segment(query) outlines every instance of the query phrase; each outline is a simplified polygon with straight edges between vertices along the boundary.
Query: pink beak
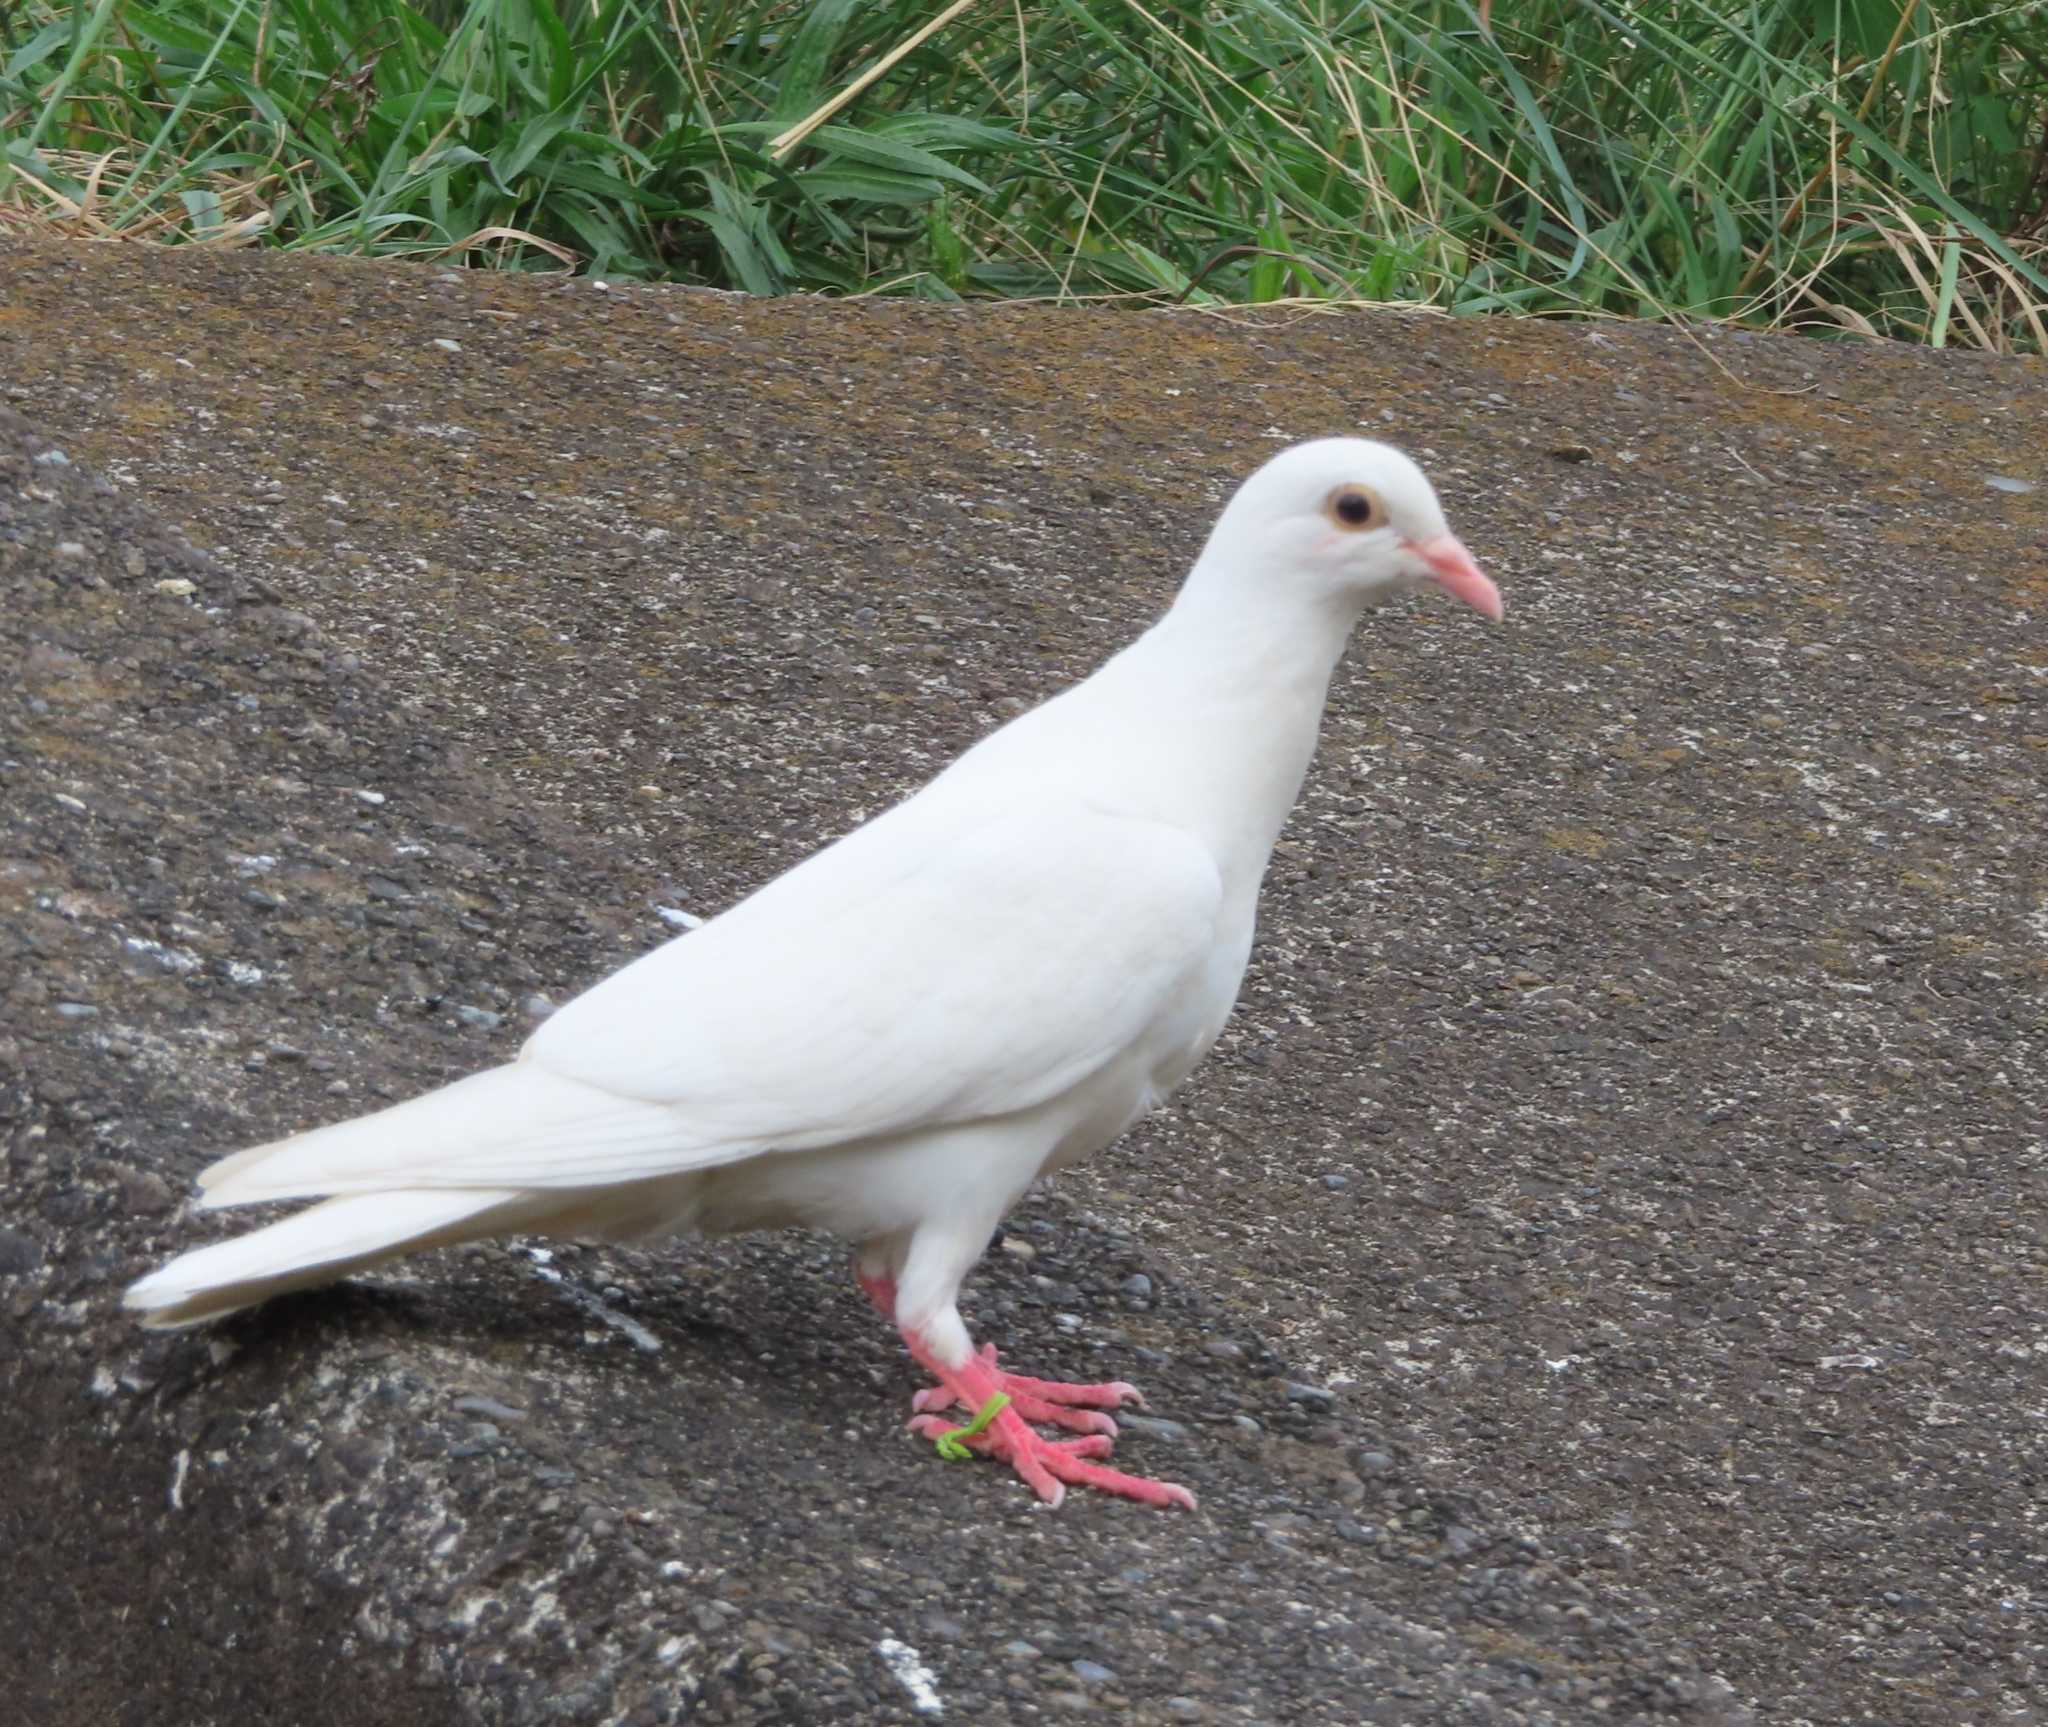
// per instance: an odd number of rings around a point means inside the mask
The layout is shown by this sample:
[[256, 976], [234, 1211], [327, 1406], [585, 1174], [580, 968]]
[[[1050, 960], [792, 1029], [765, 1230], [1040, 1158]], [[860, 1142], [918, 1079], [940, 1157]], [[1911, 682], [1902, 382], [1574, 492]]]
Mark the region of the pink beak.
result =
[[1493, 621], [1500, 622], [1504, 613], [1503, 602], [1496, 586], [1480, 569], [1465, 546], [1453, 535], [1447, 533], [1431, 540], [1408, 543], [1408, 548], [1428, 565], [1437, 584], [1451, 595], [1478, 610]]

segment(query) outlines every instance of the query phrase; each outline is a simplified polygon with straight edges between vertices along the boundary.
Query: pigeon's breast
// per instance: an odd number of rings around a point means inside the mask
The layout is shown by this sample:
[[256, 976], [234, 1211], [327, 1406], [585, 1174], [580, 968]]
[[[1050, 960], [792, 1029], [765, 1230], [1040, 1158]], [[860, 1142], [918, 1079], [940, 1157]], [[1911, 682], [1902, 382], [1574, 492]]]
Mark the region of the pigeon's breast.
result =
[[1056, 1140], [1041, 1170], [1047, 1173], [1066, 1167], [1108, 1146], [1176, 1089], [1215, 1044], [1232, 1010], [1248, 961], [1253, 932], [1252, 908], [1248, 902], [1241, 916], [1232, 918], [1189, 988], [1174, 997], [1170, 1007], [1136, 1043], [1074, 1090], [1067, 1100], [1068, 1124]]

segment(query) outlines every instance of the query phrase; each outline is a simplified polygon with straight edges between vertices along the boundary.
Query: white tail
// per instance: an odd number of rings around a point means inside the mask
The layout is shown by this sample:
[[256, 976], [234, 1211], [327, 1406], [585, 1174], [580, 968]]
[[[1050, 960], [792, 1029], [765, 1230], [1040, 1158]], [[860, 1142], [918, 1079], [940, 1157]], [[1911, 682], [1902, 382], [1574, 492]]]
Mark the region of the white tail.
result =
[[191, 1325], [426, 1248], [539, 1228], [543, 1232], [611, 1238], [657, 1230], [688, 1213], [692, 1164], [723, 1161], [729, 1150], [687, 1147], [677, 1114], [662, 1106], [613, 1094], [521, 1061], [473, 1075], [406, 1103], [231, 1155], [201, 1173], [202, 1204], [208, 1208], [294, 1198], [320, 1198], [323, 1203], [243, 1236], [184, 1254], [130, 1287], [125, 1301], [152, 1328]]
[[229, 1313], [287, 1292], [330, 1282], [347, 1274], [425, 1248], [496, 1235], [518, 1227], [527, 1196], [513, 1190], [468, 1189], [385, 1192], [332, 1199], [251, 1233], [183, 1254], [129, 1287], [124, 1305], [141, 1312], [145, 1327], [180, 1328]]
[[198, 1177], [207, 1208], [275, 1200], [422, 1189], [579, 1188], [688, 1168], [693, 1161], [725, 1161], [719, 1149], [691, 1156], [680, 1149], [687, 1136], [674, 1111], [555, 1074], [533, 1061], [522, 1060], [474, 1074], [404, 1103], [225, 1157]]

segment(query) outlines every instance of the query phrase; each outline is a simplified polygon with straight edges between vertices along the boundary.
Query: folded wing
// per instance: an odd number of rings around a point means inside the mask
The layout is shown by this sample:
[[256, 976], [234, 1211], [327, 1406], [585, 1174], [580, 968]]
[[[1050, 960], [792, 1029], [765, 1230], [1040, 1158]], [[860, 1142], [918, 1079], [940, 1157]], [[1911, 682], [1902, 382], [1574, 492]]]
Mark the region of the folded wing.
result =
[[816, 856], [700, 930], [654, 950], [563, 1008], [533, 1036], [517, 1061], [385, 1112], [225, 1160], [203, 1177], [211, 1204], [407, 1187], [546, 1189], [637, 1181], [717, 1166], [760, 1153], [817, 1148], [1027, 1110], [1058, 1096], [1129, 1051], [1196, 981], [1216, 942], [1222, 883], [1210, 852], [1182, 830], [1061, 800], [1038, 800], [995, 817], [944, 826], [886, 818]]

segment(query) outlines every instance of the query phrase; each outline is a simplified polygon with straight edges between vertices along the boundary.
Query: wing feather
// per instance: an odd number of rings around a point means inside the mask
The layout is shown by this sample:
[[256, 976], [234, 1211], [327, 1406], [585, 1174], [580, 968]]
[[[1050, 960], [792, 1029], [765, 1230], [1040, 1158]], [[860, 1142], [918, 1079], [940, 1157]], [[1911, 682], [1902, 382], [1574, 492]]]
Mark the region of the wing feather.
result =
[[802, 1149], [1025, 1110], [1065, 1091], [1126, 1050], [1199, 973], [1213, 950], [1222, 900], [1221, 876], [1209, 851], [1184, 831], [1063, 801], [1010, 812], [906, 853], [900, 845], [849, 860], [840, 880], [805, 881], [805, 870], [834, 861], [828, 851], [704, 928], [653, 951], [561, 1010], [530, 1039], [524, 1057], [587, 1085], [675, 1108], [707, 1145], [735, 1153]]
[[795, 869], [702, 928], [653, 950], [562, 1008], [533, 1035], [517, 1061], [385, 1112], [227, 1159], [206, 1174], [209, 1203], [406, 1188], [564, 1189], [677, 1176], [767, 1152], [805, 1150], [1025, 1111], [1062, 1094], [1126, 1053], [1193, 987], [1215, 947], [1222, 879], [1208, 850], [1182, 830], [1058, 799], [963, 823], [919, 824], [913, 801]]

